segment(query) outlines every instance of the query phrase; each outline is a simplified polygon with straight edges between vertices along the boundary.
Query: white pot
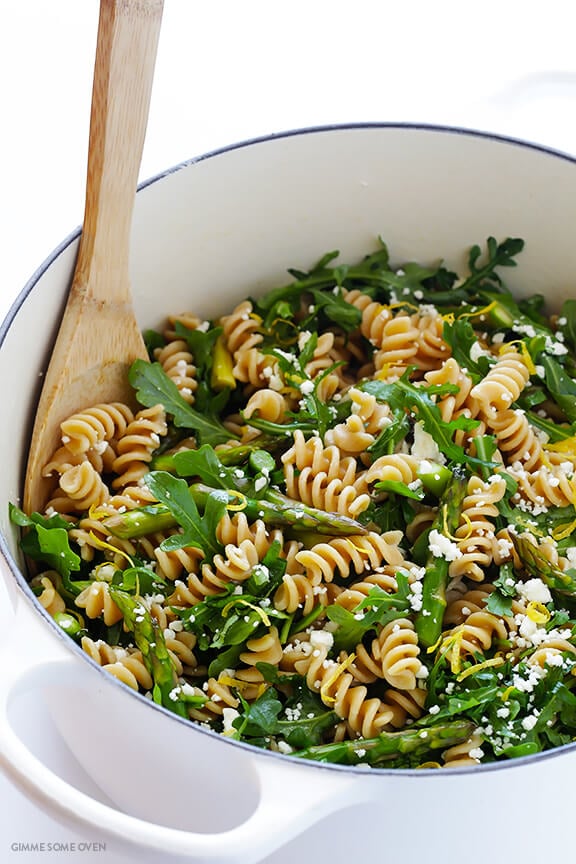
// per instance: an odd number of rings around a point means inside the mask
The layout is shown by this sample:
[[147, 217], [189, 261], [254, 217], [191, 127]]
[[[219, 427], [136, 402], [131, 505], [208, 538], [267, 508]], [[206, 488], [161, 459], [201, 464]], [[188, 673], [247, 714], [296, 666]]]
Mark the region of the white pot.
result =
[[[0, 513], [4, 577], [16, 607], [15, 625], [3, 635], [0, 662], [0, 763], [22, 790], [58, 819], [163, 857], [180, 854], [195, 862], [256, 862], [292, 841], [296, 855], [305, 860], [306, 839], [292, 840], [316, 823], [325, 859], [342, 862], [361, 850], [362, 857], [419, 862], [433, 851], [445, 861], [484, 862], [489, 847], [495, 860], [504, 861], [521, 852], [522, 862], [551, 859], [572, 847], [570, 783], [576, 766], [576, 745], [511, 763], [448, 771], [369, 771], [307, 763], [239, 744], [183, 721], [108, 676], [56, 627], [36, 602], [22, 574], [15, 533], [8, 519], [8, 501], [19, 501], [29, 431], [39, 387], [74, 266], [78, 238], [76, 234], [61, 245], [28, 283], [0, 330], [0, 379], [2, 386]], [[394, 259], [463, 266], [467, 249], [491, 235], [523, 237], [527, 244], [517, 268], [506, 271], [508, 285], [519, 295], [544, 292], [553, 308], [573, 290], [576, 279], [576, 160], [520, 142], [460, 130], [372, 125], [302, 131], [239, 145], [184, 164], [144, 185], [138, 194], [133, 228], [132, 275], [136, 309], [141, 327], [158, 326], [167, 313], [189, 310], [211, 317], [229, 310], [235, 301], [279, 283], [290, 265], [306, 269], [328, 250], [341, 249], [341, 261], [351, 261], [376, 248], [378, 234], [386, 241]], [[73, 753], [109, 799], [110, 806], [90, 798], [55, 775], [27, 749], [10, 720], [21, 694], [43, 689], [53, 717]]]

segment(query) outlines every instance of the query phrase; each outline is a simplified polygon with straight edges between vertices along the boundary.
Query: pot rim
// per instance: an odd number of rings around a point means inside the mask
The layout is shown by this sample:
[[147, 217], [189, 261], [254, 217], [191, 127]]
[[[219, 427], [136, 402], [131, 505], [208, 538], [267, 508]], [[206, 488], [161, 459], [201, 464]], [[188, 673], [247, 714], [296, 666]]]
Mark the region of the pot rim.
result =
[[[433, 769], [369, 768], [364, 765], [353, 766], [316, 762], [259, 748], [246, 742], [235, 740], [179, 716], [135, 691], [104, 671], [74, 640], [70, 638], [38, 602], [19, 566], [12, 556], [5, 538], [0, 529], [0, 552], [15, 579], [17, 587], [32, 607], [42, 626], [47, 624], [67, 648], [97, 669], [111, 686], [121, 687], [127, 696], [139, 699], [150, 708], [159, 711], [173, 722], [182, 723], [193, 732], [210, 736], [225, 745], [245, 750], [249, 755], [288, 761], [293, 765], [359, 775], [397, 777], [448, 777], [513, 769], [576, 752], [576, 741], [545, 751], [508, 760], [464, 767], [454, 767], [447, 771]], [[140, 182], [137, 188], [138, 192], [169, 176], [200, 162], [238, 150], [281, 139], [342, 131], [399, 130], [455, 135], [480, 139], [531, 150], [572, 163], [576, 168], [576, 156], [550, 146], [495, 132], [489, 132], [467, 127], [441, 124], [410, 122], [378, 122], [374, 121], [330, 124], [296, 128], [246, 139], [211, 150], [183, 161]], [[33, 273], [13, 302], [0, 326], [0, 351], [8, 332], [21, 307], [42, 276], [81, 234], [81, 226], [77, 226], [46, 258]]]

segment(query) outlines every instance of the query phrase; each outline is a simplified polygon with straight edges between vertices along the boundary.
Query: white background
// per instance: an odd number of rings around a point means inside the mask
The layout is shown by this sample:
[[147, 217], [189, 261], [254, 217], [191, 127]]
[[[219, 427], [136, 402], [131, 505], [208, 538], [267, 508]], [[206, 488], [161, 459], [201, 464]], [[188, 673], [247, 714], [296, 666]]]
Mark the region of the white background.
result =
[[[194, 155], [243, 139], [302, 126], [356, 121], [406, 121], [451, 124], [510, 134], [576, 154], [576, 52], [574, 45], [572, 4], [567, 0], [486, 0], [482, 2], [437, 0], [347, 0], [266, 0], [166, 0], [141, 180]], [[0, 65], [2, 124], [0, 135], [0, 319], [37, 266], [82, 219], [91, 86], [98, 13], [98, 0], [1, 0]], [[67, 860], [123, 864], [128, 860], [109, 847], [105, 854], [47, 854], [10, 851], [11, 842], [97, 840], [97, 836], [79, 838], [51, 822], [0, 777], [0, 860], [11, 862]], [[64, 760], [46, 727], [43, 741], [53, 760]]]

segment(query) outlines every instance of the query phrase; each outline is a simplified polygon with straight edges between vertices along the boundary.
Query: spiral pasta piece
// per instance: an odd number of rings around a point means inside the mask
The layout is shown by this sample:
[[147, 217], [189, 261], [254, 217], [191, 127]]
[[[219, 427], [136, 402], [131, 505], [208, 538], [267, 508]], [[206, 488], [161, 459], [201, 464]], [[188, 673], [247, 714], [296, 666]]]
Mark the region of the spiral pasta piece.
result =
[[[57, 614], [65, 611], [66, 605], [64, 600], [58, 592], [54, 583], [50, 577], [50, 571], [41, 574], [31, 582], [31, 587], [41, 587], [42, 591], [38, 596], [38, 601], [48, 614], [53, 617]], [[58, 576], [54, 572], [53, 577]]]
[[295, 670], [306, 678], [306, 682], [310, 690], [319, 694], [323, 702], [334, 710], [337, 716], [346, 721], [352, 731], [365, 737], [373, 737], [388, 727], [393, 716], [393, 709], [377, 697], [369, 698], [366, 686], [358, 684], [354, 685], [354, 677], [335, 662], [328, 659], [328, 645], [320, 643], [316, 645], [309, 655], [295, 662]]
[[438, 369], [451, 352], [449, 345], [443, 340], [443, 327], [444, 323], [442, 318], [434, 309], [434, 313], [428, 312], [414, 316], [414, 323], [418, 330], [417, 349], [412, 362], [422, 371], [428, 371]]
[[275, 592], [273, 600], [274, 606], [277, 610], [293, 613], [299, 609], [304, 616], [309, 614], [319, 605], [324, 607], [336, 601], [342, 589], [339, 588], [332, 583], [328, 585], [314, 585], [305, 574], [285, 572], [282, 582]]
[[57, 495], [49, 501], [47, 506], [52, 508], [58, 512], [76, 512], [80, 513], [87, 510], [91, 507], [99, 505], [108, 500], [110, 493], [100, 475], [94, 468], [90, 462], [86, 460], [75, 466], [69, 468], [62, 473], [59, 478], [59, 488], [63, 495]]
[[269, 388], [263, 388], [254, 392], [249, 398], [243, 413], [246, 420], [248, 420], [256, 414], [260, 418], [270, 422], [279, 423], [283, 421], [289, 408], [288, 402], [284, 395], [276, 391]]
[[239, 656], [240, 661], [249, 666], [256, 666], [257, 663], [267, 663], [277, 665], [281, 658], [283, 653], [283, 649], [281, 645], [277, 628], [273, 626], [264, 635], [246, 640], [246, 645], [247, 651], [241, 652]]
[[122, 613], [110, 595], [108, 583], [101, 581], [95, 581], [77, 595], [74, 602], [77, 607], [85, 610], [87, 617], [91, 619], [101, 618], [106, 626], [112, 626], [123, 618]]
[[61, 423], [62, 441], [70, 452], [76, 455], [87, 452], [91, 448], [96, 448], [123, 435], [127, 426], [133, 420], [133, 413], [127, 405], [119, 402], [99, 404], [73, 415]]
[[358, 414], [352, 413], [345, 421], [335, 426], [327, 431], [325, 437], [325, 443], [330, 446], [334, 446], [342, 453], [348, 455], [355, 455], [363, 453], [375, 440], [374, 435], [367, 431], [362, 417]]
[[506, 409], [487, 419], [487, 424], [491, 431], [495, 433], [499, 449], [504, 456], [507, 464], [519, 463], [527, 471], [533, 471], [542, 465], [543, 450], [542, 446], [524, 412], [520, 409]]
[[160, 364], [166, 374], [176, 386], [183, 399], [189, 404], [194, 404], [194, 394], [198, 385], [196, 378], [196, 368], [193, 363], [193, 358], [185, 341], [181, 339], [173, 339], [161, 348], [155, 348], [154, 357]]
[[381, 664], [382, 674], [386, 681], [394, 688], [398, 690], [413, 690], [417, 683], [417, 676], [420, 671], [422, 664], [419, 658], [420, 650], [418, 643], [418, 638], [411, 620], [406, 618], [400, 618], [388, 623], [381, 631], [374, 643], [372, 650], [374, 658]]
[[357, 574], [372, 570], [387, 564], [400, 567], [405, 563], [404, 556], [398, 545], [401, 537], [398, 532], [388, 532], [381, 535], [373, 532], [367, 534], [350, 538], [339, 538], [326, 542], [316, 544], [309, 549], [303, 549], [296, 555], [296, 559], [304, 568], [308, 577], [315, 585], [324, 582], [330, 583], [336, 575], [346, 579], [353, 573]]
[[486, 376], [470, 390], [470, 396], [479, 402], [482, 410], [488, 417], [492, 416], [498, 411], [509, 408], [512, 403], [518, 398], [529, 380], [530, 374], [524, 359], [514, 348], [508, 348], [502, 352], [495, 364], [491, 368]]
[[453, 746], [442, 752], [443, 767], [450, 768], [470, 767], [471, 766], [479, 765], [483, 754], [481, 747], [483, 740], [483, 736], [478, 732], [476, 732], [464, 742]]
[[387, 481], [400, 482], [408, 485], [417, 479], [417, 471], [419, 466], [419, 462], [413, 455], [402, 453], [396, 453], [394, 454], [384, 455], [375, 460], [367, 471], [363, 478], [367, 484], [372, 484], [379, 481]]
[[406, 689], [402, 690], [391, 688], [387, 690], [383, 697], [383, 702], [391, 707], [394, 713], [390, 721], [391, 725], [397, 729], [403, 728], [406, 724], [406, 720], [418, 720], [425, 712], [425, 705], [427, 697], [427, 690], [423, 687], [417, 687], [413, 689]]
[[472, 655], [470, 656], [483, 655], [492, 647], [494, 641], [503, 641], [507, 639], [508, 631], [506, 625], [502, 619], [486, 611], [477, 611], [472, 613], [465, 618], [464, 622], [449, 632], [447, 657], [453, 658], [455, 653], [461, 656]]
[[[294, 432], [292, 446], [283, 453], [281, 460], [287, 473], [288, 466], [292, 466], [299, 472], [306, 468], [310, 468], [314, 475], [323, 472], [329, 480], [338, 479], [345, 484], [352, 484], [356, 477], [357, 468], [355, 458], [342, 456], [337, 446], [331, 445], [326, 446], [318, 435], [306, 439], [301, 430], [297, 428]], [[290, 475], [290, 482], [294, 485], [294, 471]]]
[[360, 581], [355, 581], [348, 587], [344, 589], [334, 598], [333, 602], [337, 605], [352, 611], [361, 603], [365, 600], [369, 593], [376, 587], [388, 593], [393, 593], [397, 591], [398, 586], [395, 576], [396, 568], [390, 565], [385, 565], [382, 567], [378, 567], [377, 571], [364, 576]]
[[220, 318], [219, 323], [223, 329], [223, 335], [227, 348], [235, 357], [240, 351], [244, 352], [260, 344], [264, 338], [259, 332], [260, 322], [253, 312], [253, 307], [251, 301], [243, 301], [237, 305], [231, 313]]
[[495, 520], [499, 514], [496, 504], [505, 495], [506, 487], [504, 478], [494, 474], [490, 481], [486, 482], [476, 476], [471, 477], [468, 482], [466, 495], [463, 500], [459, 525], [455, 533], [457, 543], [461, 556], [450, 564], [449, 573], [452, 578], [466, 576], [481, 583], [485, 576], [485, 569], [493, 562], [495, 541]]
[[381, 345], [374, 358], [376, 372], [382, 372], [390, 376], [399, 376], [413, 361], [418, 351], [418, 342], [420, 334], [418, 327], [414, 325], [411, 315], [400, 314], [385, 323], [382, 330]]
[[159, 446], [161, 437], [167, 434], [166, 414], [162, 405], [157, 405], [153, 407], [140, 410], [126, 428], [124, 433], [119, 439], [117, 445], [117, 456], [113, 464], [113, 470], [118, 475], [111, 484], [114, 489], [120, 489], [136, 483], [143, 478], [149, 469], [149, 463], [154, 452]]

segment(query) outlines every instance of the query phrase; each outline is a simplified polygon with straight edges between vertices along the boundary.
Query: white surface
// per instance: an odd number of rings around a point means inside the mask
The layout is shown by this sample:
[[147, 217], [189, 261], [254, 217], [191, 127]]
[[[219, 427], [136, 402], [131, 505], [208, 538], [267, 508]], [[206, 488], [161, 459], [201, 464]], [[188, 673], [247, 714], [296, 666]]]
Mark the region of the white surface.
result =
[[[553, 0], [546, 3], [488, 0], [481, 5], [443, 0], [399, 3], [359, 0], [354, 3], [298, 0], [283, 4], [254, 0], [202, 3], [185, 0], [166, 0], [150, 120], [141, 173], [142, 179], [186, 158], [241, 139], [301, 126], [353, 121], [425, 121], [468, 126], [522, 137], [576, 154], [576, 64], [570, 3]], [[23, 0], [5, 5], [0, 36], [0, 70], [4, 87], [0, 163], [2, 167], [1, 224], [3, 277], [0, 289], [0, 317], [45, 256], [81, 221], [92, 71], [98, 11], [97, 0]], [[10, 849], [15, 843], [99, 842], [98, 836], [79, 837], [48, 819], [0, 777], [0, 860], [10, 862], [53, 860], [122, 864], [131, 860], [108, 845], [105, 852], [28, 852]], [[34, 706], [21, 719], [40, 753], [85, 788], [91, 787]], [[304, 860], [313, 861], [321, 851], [309, 837]], [[6, 603], [0, 605], [0, 625], [10, 619]]]

